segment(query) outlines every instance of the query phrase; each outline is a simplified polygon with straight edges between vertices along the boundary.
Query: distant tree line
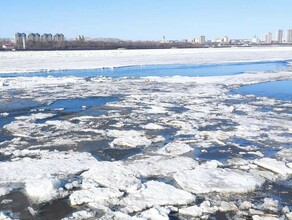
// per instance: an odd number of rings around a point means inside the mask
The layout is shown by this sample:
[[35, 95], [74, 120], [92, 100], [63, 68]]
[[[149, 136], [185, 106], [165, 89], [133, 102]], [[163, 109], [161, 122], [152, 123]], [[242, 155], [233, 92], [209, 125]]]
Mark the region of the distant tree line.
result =
[[[200, 45], [196, 45], [186, 42], [181, 42], [163, 43], [152, 41], [111, 41], [113, 42], [105, 41], [79, 41], [66, 41], [58, 42], [54, 41], [46, 42], [42, 42], [26, 41], [26, 50], [99, 50], [124, 49], [157, 49], [178, 48], [189, 48], [200, 47]], [[16, 45], [16, 50], [22, 50], [22, 44]]]

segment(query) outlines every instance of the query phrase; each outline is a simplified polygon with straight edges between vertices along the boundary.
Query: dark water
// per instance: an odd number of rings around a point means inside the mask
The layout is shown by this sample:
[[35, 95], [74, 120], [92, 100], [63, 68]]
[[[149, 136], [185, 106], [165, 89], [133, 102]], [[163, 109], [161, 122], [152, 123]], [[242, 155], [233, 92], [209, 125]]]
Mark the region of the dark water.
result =
[[[46, 220], [61, 219], [73, 212], [75, 209], [71, 207], [67, 198], [53, 201], [52, 202], [38, 205], [32, 204], [30, 200], [26, 196], [23, 192], [19, 191], [15, 191], [7, 195], [0, 198], [12, 201], [4, 205], [0, 203], [0, 210], [9, 210], [13, 212], [14, 217], [18, 217], [19, 219], [28, 220]], [[28, 207], [32, 207], [37, 213], [33, 216], [28, 209]]]
[[50, 110], [58, 109], [60, 108], [64, 108], [63, 112], [79, 112], [79, 111], [91, 108], [93, 108], [104, 105], [109, 102], [118, 101], [119, 99], [115, 97], [88, 97], [84, 98], [66, 99], [58, 100], [49, 105], [43, 107], [43, 109]]
[[183, 76], [213, 76], [228, 75], [239, 74], [245, 72], [272, 71], [287, 69], [288, 68], [287, 61], [274, 61], [272, 62], [255, 62], [243, 63], [221, 64], [197, 65], [191, 65], [187, 64], [181, 65], [160, 65], [138, 66], [111, 68], [88, 70], [71, 70], [61, 71], [39, 72], [34, 73], [12, 74], [1, 74], [0, 78], [1, 77], [8, 77], [27, 76], [31, 77], [40, 76], [44, 77], [48, 76], [61, 77], [71, 76], [84, 77], [94, 77], [98, 76], [117, 77], [135, 77], [158, 76], [174, 76], [178, 75]]
[[[239, 74], [243, 72], [252, 71], [272, 71], [288, 68], [287, 63], [283, 61], [279, 62], [266, 62], [235, 64], [209, 65], [163, 65], [119, 68], [111, 69], [57, 71], [55, 72], [48, 72], [28, 74], [9, 74], [1, 75], [1, 77], [12, 76], [47, 76], [51, 75], [56, 77], [73, 76], [88, 77], [101, 76], [122, 77], [159, 76], [172, 76], [176, 75], [189, 76], [207, 76]], [[0, 104], [0, 112], [8, 112], [9, 116], [4, 118], [0, 118], [0, 142], [14, 138], [4, 133], [2, 127], [13, 121], [15, 117], [20, 116], [31, 115], [31, 110], [40, 109], [46, 113], [50, 112], [58, 115], [52, 119], [62, 120], [63, 117], [69, 117], [85, 115], [90, 116], [94, 116], [107, 113], [107, 110], [103, 107], [106, 103], [119, 101], [119, 97], [89, 97], [85, 98], [81, 98], [57, 100], [48, 105], [44, 105], [28, 100], [12, 100], [6, 103]], [[37, 207], [38, 212], [37, 216], [32, 217], [27, 208], [32, 205], [23, 193], [16, 191], [2, 198], [14, 200], [8, 204], [0, 204], [0, 210], [10, 210], [17, 214], [23, 219], [60, 219], [74, 211], [74, 208], [70, 206], [67, 199], [57, 200], [47, 204]], [[259, 156], [247, 154], [241, 155], [240, 152], [248, 152], [243, 147], [253, 146], [259, 149], [266, 156], [273, 157], [278, 149], [270, 148], [263, 148], [259, 144], [252, 141], [238, 138], [232, 138], [229, 142], [238, 144], [243, 148], [238, 148], [230, 145], [224, 146], [215, 146], [208, 148], [204, 152], [197, 148], [186, 155], [203, 161], [216, 160], [226, 163], [228, 159], [235, 157], [241, 157], [248, 160], [253, 160]], [[83, 142], [79, 144], [76, 150], [90, 152], [92, 155], [101, 160], [125, 160], [132, 156], [143, 152], [143, 149], [138, 148], [130, 149], [113, 149], [109, 147], [108, 139], [94, 142]], [[251, 94], [286, 100], [292, 100], [292, 81], [278, 81], [276, 82], [262, 83], [239, 88], [235, 92], [246, 95]], [[251, 197], [256, 200], [263, 199], [266, 195], [278, 200], [283, 205], [291, 205], [291, 179], [284, 181], [278, 181], [274, 183], [267, 184]], [[162, 135], [168, 143], [173, 140], [176, 129], [172, 128], [168, 128], [161, 131], [148, 131], [146, 135]], [[223, 126], [231, 127], [235, 125], [223, 120], [216, 125], [208, 127], [208, 126], [200, 128], [200, 130], [220, 130]], [[232, 219], [232, 213], [222, 213], [218, 212], [210, 218], [213, 219]], [[189, 110], [183, 107], [175, 107], [170, 110], [179, 113]], [[0, 154], [0, 161], [4, 161], [10, 158]], [[170, 214], [170, 219], [179, 219], [176, 214]], [[37, 123], [43, 123], [46, 119], [42, 120], [38, 120]], [[193, 138], [192, 136], [180, 137], [181, 138]], [[158, 180], [168, 182], [169, 180], [163, 179]]]
[[[23, 116], [27, 116], [38, 112], [31, 112], [32, 110], [41, 109], [43, 113], [51, 113], [58, 114], [49, 120], [58, 119], [62, 117], [70, 115], [80, 116], [84, 115], [91, 116], [95, 116], [103, 114], [108, 112], [100, 108], [107, 103], [117, 101], [120, 99], [116, 97], [88, 97], [86, 98], [79, 98], [62, 100], [58, 100], [49, 105], [42, 105], [36, 102], [28, 100], [24, 100], [16, 99], [9, 102], [4, 103], [0, 104], [0, 114], [2, 111], [10, 114], [6, 117], [0, 117], [0, 143], [13, 138], [8, 134], [3, 131], [3, 126], [10, 123], [15, 120], [15, 117]], [[36, 120], [37, 123], [44, 123], [47, 119]], [[56, 110], [63, 108], [63, 111]]]
[[260, 83], [251, 85], [243, 86], [234, 91], [238, 93], [245, 95], [249, 95], [251, 94], [257, 96], [261, 96], [265, 97], [278, 99], [291, 101], [292, 99], [292, 80], [287, 80], [283, 81], [279, 81], [262, 83]]

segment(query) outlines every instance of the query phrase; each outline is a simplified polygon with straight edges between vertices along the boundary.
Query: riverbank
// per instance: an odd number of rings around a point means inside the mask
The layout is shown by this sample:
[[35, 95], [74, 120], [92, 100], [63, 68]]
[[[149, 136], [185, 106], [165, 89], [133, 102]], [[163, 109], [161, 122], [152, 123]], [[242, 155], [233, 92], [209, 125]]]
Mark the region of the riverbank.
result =
[[142, 65], [171, 64], [200, 64], [223, 63], [246, 62], [284, 60], [288, 60], [292, 59], [292, 47], [267, 47], [265, 48], [219, 48], [189, 49], [168, 49], [146, 50], [108, 50], [86, 51], [28, 51], [0, 52], [0, 73], [15, 73], [47, 71], [58, 70], [87, 69], [110, 68], [127, 66]]

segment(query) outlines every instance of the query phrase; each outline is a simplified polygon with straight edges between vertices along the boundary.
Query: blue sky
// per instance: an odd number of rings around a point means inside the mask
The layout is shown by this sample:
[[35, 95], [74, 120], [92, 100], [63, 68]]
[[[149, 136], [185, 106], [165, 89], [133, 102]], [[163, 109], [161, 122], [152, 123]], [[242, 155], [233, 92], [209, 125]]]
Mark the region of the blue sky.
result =
[[160, 40], [164, 34], [167, 39], [190, 39], [204, 34], [208, 39], [227, 35], [231, 38], [250, 38], [255, 34], [262, 38], [266, 32], [272, 32], [274, 37], [276, 29], [283, 29], [292, 28], [292, 0], [286, 0], [184, 0], [12, 0], [1, 0], [0, 24], [0, 37], [12, 37], [15, 32], [64, 33], [66, 37], [74, 37], [80, 34], [92, 37], [114, 37], [123, 39], [142, 40]]

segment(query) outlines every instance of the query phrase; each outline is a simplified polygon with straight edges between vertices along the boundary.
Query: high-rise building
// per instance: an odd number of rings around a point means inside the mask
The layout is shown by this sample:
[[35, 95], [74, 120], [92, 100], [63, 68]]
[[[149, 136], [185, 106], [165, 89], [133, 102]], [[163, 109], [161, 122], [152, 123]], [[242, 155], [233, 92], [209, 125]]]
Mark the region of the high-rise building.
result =
[[205, 36], [200, 36], [198, 39], [198, 43], [201, 44], [205, 44], [206, 42]]
[[223, 42], [224, 44], [228, 44], [229, 43], [229, 39], [228, 36], [224, 36], [223, 38]]
[[55, 34], [53, 38], [55, 40], [53, 41], [59, 42], [63, 42], [64, 40], [65, 39], [63, 34]]
[[16, 33], [15, 36], [15, 43], [17, 48], [21, 48], [22, 46], [22, 49], [26, 49], [26, 34], [24, 33]]
[[21, 43], [22, 43], [24, 38], [26, 41], [26, 34], [24, 33], [16, 33], [15, 36], [15, 42], [16, 44]]
[[286, 32], [286, 38], [285, 42], [288, 43], [292, 43], [292, 29], [288, 29]]
[[27, 40], [30, 41], [35, 42], [39, 42], [40, 40], [40, 34], [36, 33], [30, 33], [28, 36]]
[[276, 42], [278, 43], [282, 43], [283, 41], [283, 30], [280, 29], [276, 31]]
[[80, 42], [84, 42], [85, 41], [85, 37], [83, 35], [79, 35], [76, 39], [76, 41]]
[[53, 40], [53, 38], [52, 34], [48, 34], [44, 33], [41, 37], [41, 41], [44, 42], [49, 42]]
[[268, 32], [265, 36], [265, 43], [270, 44], [272, 43], [272, 33]]

